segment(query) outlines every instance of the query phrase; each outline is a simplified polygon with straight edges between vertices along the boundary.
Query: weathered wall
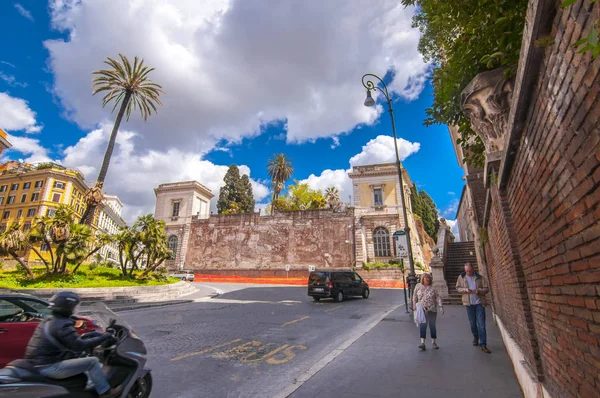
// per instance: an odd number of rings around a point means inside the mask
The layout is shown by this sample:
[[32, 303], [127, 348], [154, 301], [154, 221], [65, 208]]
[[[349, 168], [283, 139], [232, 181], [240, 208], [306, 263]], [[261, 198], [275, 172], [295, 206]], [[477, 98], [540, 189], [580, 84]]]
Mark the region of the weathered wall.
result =
[[[518, 112], [526, 112], [523, 124], [516, 123], [520, 136], [506, 137], [508, 151], [499, 166], [500, 178], [498, 185], [488, 182], [488, 204], [486, 222], [489, 239], [486, 252], [496, 312], [507, 330], [520, 347], [532, 375], [552, 397], [598, 397], [600, 389], [600, 219], [600, 57], [593, 61], [590, 53], [577, 54], [572, 44], [588, 34], [600, 14], [600, 3], [592, 4], [586, 0], [564, 9], [558, 7], [559, 2], [535, 1], [531, 0], [529, 15], [543, 7], [552, 11], [546, 14], [552, 24], [550, 45], [546, 49], [532, 48], [530, 52], [543, 51], [536, 66], [530, 65], [516, 86], [534, 71], [532, 91], [526, 88], [513, 101], [526, 98], [527, 106], [513, 106], [509, 120]], [[540, 31], [527, 32], [524, 41], [538, 39]], [[543, 19], [527, 21], [529, 25], [544, 24]]]
[[191, 228], [191, 232], [186, 260], [186, 267], [199, 271], [203, 269], [239, 269], [252, 270], [284, 268], [287, 263], [294, 269], [308, 269], [309, 264], [320, 268], [329, 267], [353, 267], [353, 213], [335, 213], [328, 210], [320, 211], [305, 211], [278, 213], [272, 216], [261, 217], [257, 214], [224, 215], [214, 216], [204, 220], [193, 220]]

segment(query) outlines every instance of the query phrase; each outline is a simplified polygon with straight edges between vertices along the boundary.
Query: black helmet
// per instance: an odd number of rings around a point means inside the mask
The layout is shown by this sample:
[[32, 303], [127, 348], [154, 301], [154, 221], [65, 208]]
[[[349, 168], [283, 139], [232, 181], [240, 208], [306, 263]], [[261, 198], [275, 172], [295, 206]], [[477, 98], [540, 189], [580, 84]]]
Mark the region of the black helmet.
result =
[[74, 312], [75, 308], [80, 302], [80, 298], [76, 293], [67, 291], [63, 291], [55, 294], [50, 300], [50, 304], [49, 308], [53, 313], [57, 313], [66, 315], [70, 316]]

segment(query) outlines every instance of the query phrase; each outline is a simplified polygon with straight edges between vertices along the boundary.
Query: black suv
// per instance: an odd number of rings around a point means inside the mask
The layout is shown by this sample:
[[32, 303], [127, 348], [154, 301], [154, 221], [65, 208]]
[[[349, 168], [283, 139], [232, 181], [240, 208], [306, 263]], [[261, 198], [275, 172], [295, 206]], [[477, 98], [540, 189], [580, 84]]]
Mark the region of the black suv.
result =
[[356, 272], [350, 271], [314, 271], [310, 273], [308, 280], [308, 295], [312, 297], [316, 302], [323, 298], [332, 298], [338, 302], [342, 302], [345, 298], [355, 296], [361, 296], [366, 299], [370, 294], [369, 286]]

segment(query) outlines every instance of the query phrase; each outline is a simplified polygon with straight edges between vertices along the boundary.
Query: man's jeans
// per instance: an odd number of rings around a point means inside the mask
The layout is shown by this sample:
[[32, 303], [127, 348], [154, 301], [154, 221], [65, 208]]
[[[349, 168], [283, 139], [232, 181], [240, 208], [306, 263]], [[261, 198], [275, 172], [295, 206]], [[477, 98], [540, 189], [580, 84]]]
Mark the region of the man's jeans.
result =
[[422, 323], [419, 325], [420, 331], [420, 338], [425, 339], [426, 337], [426, 333], [427, 325], [429, 325], [432, 340], [433, 339], [437, 339], [436, 323], [437, 313], [438, 312], [425, 312], [426, 322], [427, 323]]
[[485, 307], [481, 304], [474, 305], [466, 306], [467, 311], [471, 329], [474, 339], [478, 339], [481, 346], [487, 346], [486, 325], [486, 318]]
[[97, 393], [100, 395], [106, 392], [111, 388], [102, 370], [102, 367], [97, 357], [84, 357], [86, 358], [69, 359], [46, 366], [40, 370], [40, 374], [46, 377], [54, 379], [65, 379], [83, 373], [87, 373]]

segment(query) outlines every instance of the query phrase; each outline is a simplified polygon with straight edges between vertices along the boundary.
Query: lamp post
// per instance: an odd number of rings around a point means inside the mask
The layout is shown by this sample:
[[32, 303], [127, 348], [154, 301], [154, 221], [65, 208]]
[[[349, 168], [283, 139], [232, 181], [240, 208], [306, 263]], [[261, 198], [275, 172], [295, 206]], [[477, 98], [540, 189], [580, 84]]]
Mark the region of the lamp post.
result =
[[[371, 91], [378, 90], [383, 94], [387, 101], [389, 114], [390, 114], [395, 148], [397, 172], [399, 181], [404, 221], [404, 230], [407, 240], [407, 251], [410, 270], [408, 277], [409, 289], [409, 297], [412, 297], [412, 293], [416, 284], [417, 280], [415, 272], [412, 250], [412, 244], [410, 236], [410, 230], [408, 222], [405, 197], [403, 184], [402, 167], [399, 156], [394, 116], [391, 97], [390, 97], [387, 86], [379, 76], [369, 73], [362, 76], [362, 83], [367, 91], [367, 96], [364, 103], [365, 106], [370, 107], [374, 106], [376, 103], [372, 95]], [[383, 88], [371, 80], [371, 77], [376, 78]]]

